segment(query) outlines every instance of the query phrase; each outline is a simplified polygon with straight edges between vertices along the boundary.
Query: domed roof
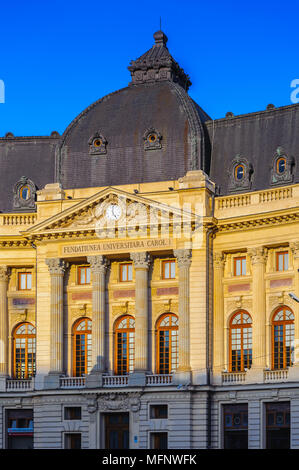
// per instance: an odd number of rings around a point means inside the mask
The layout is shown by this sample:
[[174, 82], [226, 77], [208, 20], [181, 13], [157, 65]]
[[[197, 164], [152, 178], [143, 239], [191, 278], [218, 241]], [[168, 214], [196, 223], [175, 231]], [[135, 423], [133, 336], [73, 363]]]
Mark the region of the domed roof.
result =
[[56, 154], [56, 179], [66, 188], [116, 185], [177, 179], [185, 174], [188, 170], [197, 169], [209, 170], [209, 162], [208, 141], [204, 123], [210, 117], [188, 96], [187, 89], [191, 83], [188, 77], [171, 56], [166, 45], [167, 39], [163, 32], [154, 33], [155, 43], [151, 49], [129, 65], [132, 81], [127, 87], [110, 94], [94, 103], [81, 113], [68, 127], [61, 138]]

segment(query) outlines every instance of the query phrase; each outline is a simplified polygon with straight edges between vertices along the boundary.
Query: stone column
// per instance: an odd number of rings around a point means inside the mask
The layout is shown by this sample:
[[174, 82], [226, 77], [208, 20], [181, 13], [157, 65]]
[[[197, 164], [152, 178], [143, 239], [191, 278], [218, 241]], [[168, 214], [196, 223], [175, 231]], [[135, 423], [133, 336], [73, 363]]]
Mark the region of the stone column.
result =
[[225, 367], [228, 361], [226, 359], [227, 352], [224, 347], [225, 343], [224, 339], [225, 339], [226, 327], [224, 319], [224, 302], [223, 281], [224, 273], [225, 257], [222, 252], [215, 252], [214, 257], [214, 324], [213, 328], [214, 332], [214, 353], [213, 368], [215, 381], [220, 384], [222, 383], [222, 371]]
[[0, 379], [8, 377], [8, 340], [9, 336], [8, 325], [8, 305], [7, 300], [8, 278], [8, 271], [6, 266], [0, 266]]
[[179, 364], [175, 376], [175, 382], [184, 383], [189, 383], [191, 379], [190, 354], [190, 269], [192, 253], [191, 249], [178, 249], [174, 251], [174, 255], [177, 259], [178, 269], [179, 291], [179, 306], [178, 304], [179, 322], [178, 345], [179, 351]]
[[[292, 309], [294, 313], [295, 318], [294, 337], [294, 360], [293, 367], [289, 369], [289, 379], [299, 381], [299, 303], [293, 300], [292, 305]], [[293, 255], [294, 281], [293, 293], [299, 298], [299, 241], [296, 241], [292, 243], [291, 242], [290, 247]]]
[[88, 256], [87, 259], [91, 266], [92, 276], [92, 363], [93, 365], [92, 374], [101, 375], [105, 370], [105, 302], [106, 280], [106, 273], [108, 262], [106, 258], [100, 254], [96, 256]]
[[48, 266], [50, 274], [50, 371], [48, 377], [45, 378], [45, 385], [49, 388], [59, 388], [59, 377], [64, 373], [63, 366], [64, 368], [63, 359], [63, 300], [64, 274], [67, 264], [59, 258], [51, 258], [44, 260]]
[[267, 258], [267, 250], [262, 247], [256, 247], [248, 250], [248, 255], [250, 256], [252, 268], [252, 310], [251, 314], [252, 320], [252, 366], [250, 370], [248, 370], [246, 379], [249, 381], [258, 382], [264, 382], [264, 370], [267, 364], [266, 351], [266, 305], [265, 272], [265, 266]]
[[130, 256], [134, 263], [135, 271], [135, 364], [133, 377], [130, 377], [130, 384], [145, 385], [145, 375], [148, 370], [148, 273], [151, 260], [150, 255], [146, 252], [138, 252], [136, 253], [131, 253]]

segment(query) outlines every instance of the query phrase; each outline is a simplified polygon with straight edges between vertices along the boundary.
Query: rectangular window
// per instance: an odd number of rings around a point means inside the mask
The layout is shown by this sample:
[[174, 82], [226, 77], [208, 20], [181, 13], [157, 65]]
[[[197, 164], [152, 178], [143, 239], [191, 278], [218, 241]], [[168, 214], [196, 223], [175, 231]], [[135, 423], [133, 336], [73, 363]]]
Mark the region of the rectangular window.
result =
[[78, 270], [78, 284], [83, 285], [90, 284], [91, 278], [91, 268], [86, 266], [82, 267], [79, 267]]
[[168, 447], [168, 433], [166, 432], [151, 432], [150, 435], [150, 449], [167, 449]]
[[65, 433], [64, 436], [64, 448], [67, 449], [81, 449], [81, 433]]
[[272, 402], [270, 403], [266, 403], [266, 449], [290, 449], [290, 402]]
[[233, 405], [223, 405], [223, 413], [224, 435], [224, 449], [248, 449], [248, 404], [235, 404]]
[[6, 410], [6, 448], [11, 449], [33, 449], [33, 435], [34, 431], [33, 420], [33, 409], [12, 409], [10, 410]]
[[67, 420], [81, 420], [81, 407], [65, 407], [64, 410], [64, 419]]
[[123, 264], [120, 264], [120, 282], [125, 282], [132, 281], [133, 277], [133, 270], [132, 263], [127, 263]]
[[246, 258], [245, 256], [243, 257], [238, 257], [234, 258], [234, 276], [245, 276], [246, 274]]
[[286, 251], [282, 252], [277, 252], [276, 257], [276, 270], [279, 271], [284, 271], [288, 270], [289, 261], [288, 256], [288, 252]]
[[174, 279], [176, 276], [176, 264], [175, 260], [166, 260], [168, 261], [163, 261], [162, 266], [162, 275], [163, 279]]
[[32, 288], [32, 273], [28, 272], [22, 273], [24, 272], [20, 273], [19, 272], [18, 281], [18, 286], [19, 290], [31, 290]]
[[150, 405], [150, 418], [153, 419], [167, 419], [168, 417], [168, 406], [166, 405]]

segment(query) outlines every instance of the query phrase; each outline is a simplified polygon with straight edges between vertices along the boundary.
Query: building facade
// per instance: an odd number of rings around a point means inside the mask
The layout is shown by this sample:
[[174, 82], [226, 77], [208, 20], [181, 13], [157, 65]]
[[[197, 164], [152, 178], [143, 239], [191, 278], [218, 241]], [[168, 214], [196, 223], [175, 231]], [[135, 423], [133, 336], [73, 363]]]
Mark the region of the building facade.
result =
[[153, 47], [129, 66], [132, 79], [130, 85], [92, 104], [72, 122], [61, 137], [56, 131], [48, 137], [16, 137], [9, 133], [0, 140], [1, 185], [0, 190], [0, 448], [190, 449], [221, 448], [299, 448], [299, 304], [289, 294], [299, 295], [299, 171], [297, 161], [299, 149], [299, 105], [276, 108], [270, 104], [265, 111], [239, 116], [228, 113], [224, 119], [212, 120], [188, 95], [190, 79], [169, 53], [165, 33], [157, 31]]

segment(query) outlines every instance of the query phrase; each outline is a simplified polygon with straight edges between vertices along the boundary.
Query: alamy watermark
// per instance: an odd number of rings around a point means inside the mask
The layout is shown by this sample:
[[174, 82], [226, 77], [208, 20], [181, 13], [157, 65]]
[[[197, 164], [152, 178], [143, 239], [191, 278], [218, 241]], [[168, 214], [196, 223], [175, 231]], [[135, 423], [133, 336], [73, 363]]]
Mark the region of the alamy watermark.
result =
[[299, 79], [293, 79], [290, 84], [291, 88], [295, 88], [294, 89], [291, 93], [290, 98], [291, 102], [295, 104], [298, 103], [299, 103]]
[[5, 86], [4, 81], [0, 79], [0, 104], [3, 103], [1, 104], [5, 103]]

